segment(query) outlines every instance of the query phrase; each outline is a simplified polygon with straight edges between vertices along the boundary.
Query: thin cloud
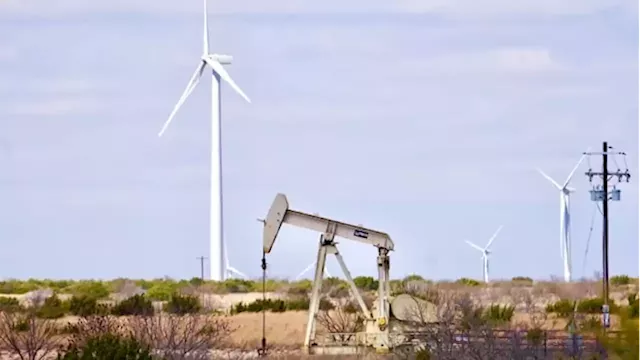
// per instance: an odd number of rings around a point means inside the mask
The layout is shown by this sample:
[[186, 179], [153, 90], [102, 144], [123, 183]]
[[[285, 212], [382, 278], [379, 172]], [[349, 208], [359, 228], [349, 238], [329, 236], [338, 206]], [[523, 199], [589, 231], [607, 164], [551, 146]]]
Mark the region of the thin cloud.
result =
[[25, 101], [8, 104], [6, 114], [14, 116], [68, 116], [94, 114], [101, 108], [99, 102], [94, 99], [80, 98], [55, 98], [50, 99], [31, 101]]
[[[509, 15], [585, 15], [613, 9], [622, 9], [630, 11], [637, 8], [637, 3], [629, 0], [569, 0], [565, 1], [543, 0], [523, 0], [519, 1], [499, 0], [482, 1], [468, 0], [405, 0], [395, 1], [373, 0], [359, 0], [347, 2], [335, 0], [312, 2], [301, 0], [279, 0], [269, 1], [235, 0], [237, 1], [215, 2], [210, 5], [211, 13], [224, 14], [329, 14], [352, 13], [415, 13], [451, 16], [466, 16], [479, 17]], [[0, 9], [5, 14], [40, 16], [58, 16], [115, 13], [166, 14], [195, 14], [201, 9], [195, 2], [136, 0], [118, 0], [110, 1], [102, 0], [89, 2], [78, 0], [61, 0], [46, 2], [31, 0], [8, 0], [0, 4]]]
[[462, 53], [453, 53], [424, 60], [421, 64], [416, 64], [415, 61], [403, 65], [419, 67], [423, 70], [431, 73], [443, 75], [448, 74], [482, 74], [504, 72], [513, 74], [526, 73], [526, 74], [564, 70], [563, 66], [557, 62], [553, 60], [548, 49], [538, 48], [516, 47], [504, 48]]
[[[19, 54], [17, 47], [13, 46], [4, 46], [0, 43], [0, 62], [8, 62], [13, 61], [17, 59]], [[1, 4], [0, 7], [1, 9]]]

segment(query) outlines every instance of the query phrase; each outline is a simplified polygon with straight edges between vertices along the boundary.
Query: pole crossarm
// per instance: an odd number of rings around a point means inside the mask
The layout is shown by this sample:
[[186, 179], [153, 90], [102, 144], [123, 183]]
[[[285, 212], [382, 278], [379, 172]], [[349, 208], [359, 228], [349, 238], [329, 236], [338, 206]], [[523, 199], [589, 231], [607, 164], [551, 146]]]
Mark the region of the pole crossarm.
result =
[[603, 178], [606, 176], [608, 178], [614, 177], [618, 177], [619, 182], [622, 182], [623, 178], [628, 183], [631, 176], [631, 175], [628, 170], [622, 171], [618, 170], [614, 172], [608, 172], [610, 171], [604, 172], [605, 171], [599, 172], [590, 170], [590, 171], [585, 172], [585, 175], [588, 176], [590, 181], [592, 181], [593, 177], [597, 176]]

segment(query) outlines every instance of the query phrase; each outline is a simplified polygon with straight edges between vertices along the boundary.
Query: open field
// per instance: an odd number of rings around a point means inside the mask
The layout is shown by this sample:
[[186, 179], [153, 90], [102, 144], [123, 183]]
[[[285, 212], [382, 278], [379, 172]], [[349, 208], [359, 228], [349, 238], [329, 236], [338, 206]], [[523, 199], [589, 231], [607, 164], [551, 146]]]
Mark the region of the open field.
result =
[[[190, 299], [192, 308], [187, 313], [217, 324], [224, 324], [219, 331], [216, 342], [207, 345], [227, 354], [222, 357], [235, 358], [228, 353], [255, 354], [262, 340], [262, 293], [257, 291], [262, 285], [256, 281], [230, 280], [221, 283], [205, 282], [195, 279], [184, 281], [161, 279], [151, 281], [118, 279], [111, 281], [65, 281], [37, 280], [0, 282], [0, 316], [7, 318], [7, 310], [23, 317], [31, 308], [52, 309], [33, 312], [35, 317], [54, 324], [59, 337], [73, 337], [75, 332], [68, 330], [89, 318], [79, 312], [86, 311], [86, 301], [93, 301], [90, 314], [106, 310], [112, 316], [134, 327], [158, 325], [144, 324], [145, 318], [136, 319], [140, 310], [122, 308], [121, 305], [137, 298], [143, 300], [160, 321], [184, 321], [170, 319], [175, 310], [170, 310], [177, 298]], [[601, 282], [595, 281], [581, 281], [569, 284], [550, 281], [533, 281], [523, 278], [484, 284], [466, 278], [455, 282], [432, 282], [414, 276], [401, 280], [394, 280], [391, 294], [409, 294], [433, 304], [436, 311], [429, 321], [421, 323], [409, 322], [418, 329], [424, 329], [431, 322], [441, 323], [447, 318], [442, 309], [465, 315], [461, 319], [469, 315], [482, 326], [490, 324], [491, 329], [510, 332], [506, 344], [515, 336], [525, 337], [533, 330], [566, 338], [568, 325], [571, 320], [585, 331], [599, 324]], [[271, 353], [288, 358], [299, 357], [307, 322], [308, 294], [311, 283], [306, 280], [295, 282], [270, 280], [264, 297], [272, 300], [266, 312], [266, 338]], [[633, 317], [637, 318], [638, 279], [622, 277], [612, 281], [610, 296], [614, 309], [612, 319], [612, 330], [621, 328], [619, 314], [626, 314], [635, 309]], [[330, 278], [325, 280], [322, 291], [327, 306], [320, 311], [330, 317], [342, 311], [351, 319], [357, 319], [357, 310], [346, 311], [349, 304], [353, 304], [345, 283], [338, 279]], [[369, 277], [358, 277], [355, 282], [366, 303], [370, 305], [375, 297], [376, 281]], [[318, 322], [318, 334], [349, 332], [357, 330], [330, 331], [326, 323]]]

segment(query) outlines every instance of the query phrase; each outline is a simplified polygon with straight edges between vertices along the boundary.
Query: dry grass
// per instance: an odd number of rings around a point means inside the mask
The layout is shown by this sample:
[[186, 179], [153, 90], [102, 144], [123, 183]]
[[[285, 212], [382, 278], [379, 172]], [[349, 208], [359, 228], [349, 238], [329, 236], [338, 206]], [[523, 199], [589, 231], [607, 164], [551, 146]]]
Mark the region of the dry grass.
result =
[[[301, 347], [303, 340], [308, 317], [307, 312], [296, 312], [274, 313], [266, 312], [266, 337], [269, 346], [284, 349], [296, 349]], [[235, 329], [231, 335], [231, 343], [240, 348], [259, 348], [262, 337], [262, 313], [242, 313], [226, 317], [230, 322], [232, 328]]]
[[[509, 304], [517, 307], [512, 323], [512, 327], [525, 327], [531, 324], [531, 315], [527, 308], [532, 306], [542, 311], [546, 305], [562, 298], [577, 299], [599, 296], [601, 289], [601, 283], [596, 281], [583, 281], [567, 284], [560, 282], [547, 282], [537, 281], [532, 284], [511, 281], [495, 282], [488, 285], [468, 286], [452, 282], [428, 283], [417, 281], [415, 285], [422, 291], [427, 290], [434, 293], [444, 293], [467, 294], [479, 305], [486, 306], [490, 304]], [[269, 347], [280, 349], [299, 349], [302, 344], [307, 321], [307, 312], [294, 312], [276, 313], [266, 312], [266, 336]], [[242, 313], [241, 314], [225, 316], [233, 330], [230, 336], [230, 347], [242, 349], [255, 349], [259, 347], [262, 339], [262, 313]], [[247, 303], [262, 297], [262, 294], [252, 293], [215, 295], [208, 294], [204, 296], [208, 304], [220, 309], [228, 309], [239, 302]], [[638, 291], [638, 284], [611, 287], [611, 297], [617, 304], [626, 305], [626, 295]], [[536, 325], [548, 330], [563, 330], [566, 325], [566, 320], [549, 316], [538, 320], [542, 323]], [[76, 317], [69, 316], [59, 320], [60, 324], [77, 321]], [[272, 293], [270, 297], [282, 297], [284, 293]], [[23, 300], [24, 295], [0, 295], [14, 297]]]

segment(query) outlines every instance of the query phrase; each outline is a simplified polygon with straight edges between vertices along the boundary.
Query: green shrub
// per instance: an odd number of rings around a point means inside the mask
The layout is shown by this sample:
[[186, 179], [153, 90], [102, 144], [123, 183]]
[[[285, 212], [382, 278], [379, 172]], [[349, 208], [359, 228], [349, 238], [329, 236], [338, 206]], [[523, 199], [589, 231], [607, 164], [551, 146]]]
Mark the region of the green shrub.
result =
[[170, 281], [164, 281], [156, 283], [149, 287], [145, 294], [147, 298], [151, 300], [162, 301], [166, 301], [170, 300], [172, 295], [177, 292], [178, 288], [177, 283]]
[[254, 282], [249, 280], [237, 279], [228, 279], [221, 283], [224, 290], [230, 293], [246, 293], [254, 291], [261, 290], [261, 285], [259, 289]]
[[[566, 318], [572, 316], [574, 309], [577, 313], [586, 314], [602, 314], [603, 298], [590, 298], [588, 299], [583, 299], [578, 302], [566, 299], [561, 299], [554, 303], [546, 305], [546, 312], [551, 313], [555, 313], [557, 316]], [[615, 303], [609, 303], [610, 313], [618, 313], [620, 309]]]
[[37, 309], [36, 314], [39, 318], [48, 319], [56, 319], [60, 318], [64, 316], [68, 310], [68, 306], [67, 303], [63, 302], [54, 294], [53, 296], [47, 298], [42, 305]]
[[407, 276], [401, 280], [406, 283], [406, 282], [413, 281], [425, 281], [425, 280], [422, 276], [415, 274], [411, 274]]
[[478, 281], [473, 279], [467, 278], [461, 278], [457, 280], [456, 283], [467, 286], [471, 286], [476, 287], [474, 286], [479, 286], [482, 284]]
[[515, 307], [510, 305], [505, 305], [493, 304], [484, 310], [484, 318], [491, 323], [496, 325], [509, 323], [512, 319], [515, 312]]
[[4, 312], [11, 313], [20, 311], [23, 309], [19, 302], [16, 298], [10, 297], [0, 297], [0, 312]]
[[72, 344], [62, 351], [63, 354], [59, 354], [57, 360], [153, 360], [154, 358], [151, 353], [151, 349], [131, 337], [122, 337], [111, 333], [107, 333], [94, 337], [90, 338], [82, 345]]
[[512, 278], [512, 282], [525, 283], [531, 284], [533, 283], [533, 279], [529, 277], [519, 276], [517, 276]]
[[620, 317], [620, 325], [618, 331], [612, 332], [605, 336], [603, 336], [602, 331], [594, 331], [600, 342], [603, 345], [611, 359], [619, 359], [623, 360], [630, 359], [640, 359], [640, 345], [639, 341], [640, 337], [638, 319], [631, 319], [623, 313]]
[[348, 288], [348, 284], [343, 280], [339, 278], [335, 277], [329, 277], [323, 280], [323, 289], [342, 288]]
[[561, 299], [553, 303], [546, 305], [546, 313], [554, 313], [560, 317], [569, 317], [574, 311], [576, 305], [575, 301], [573, 301], [566, 299]]
[[[601, 298], [590, 298], [588, 299], [583, 299], [578, 302], [577, 311], [578, 313], [587, 314], [602, 314], [602, 307], [605, 301]], [[615, 305], [611, 303], [610, 306], [610, 312], [613, 313], [615, 312]]]
[[[261, 312], [263, 308], [267, 311], [273, 312], [296, 311], [305, 311], [309, 309], [310, 302], [308, 298], [304, 297], [286, 300], [278, 299], [268, 299], [264, 300], [260, 299], [247, 304], [241, 303], [236, 304], [232, 309], [232, 313], [251, 312]], [[319, 310], [331, 310], [335, 308], [332, 303], [322, 297], [319, 304]]]
[[154, 311], [153, 307], [152, 302], [143, 295], [135, 295], [116, 304], [111, 310], [111, 314], [118, 316], [128, 316], [132, 315], [143, 316], [148, 316], [153, 315]]
[[415, 352], [415, 355], [414, 359], [417, 360], [430, 360], [433, 358], [430, 351], [429, 347], [426, 346], [418, 348]]
[[287, 309], [284, 301], [280, 299], [258, 299], [248, 304], [241, 302], [235, 305], [232, 309], [232, 313], [251, 312], [260, 312], [264, 310], [274, 312], [283, 312]]
[[467, 308], [463, 308], [461, 314], [460, 325], [461, 329], [468, 330], [482, 326], [486, 325], [488, 321], [484, 313], [484, 309], [481, 307], [471, 307]]
[[72, 295], [82, 297], [91, 297], [97, 299], [101, 299], [107, 297], [109, 294], [109, 289], [105, 283], [98, 281], [89, 280], [87, 281], [81, 281], [72, 285], [70, 285], [68, 290]]
[[313, 283], [309, 280], [305, 279], [291, 284], [287, 291], [288, 294], [293, 295], [306, 296], [312, 289], [312, 287]]
[[615, 275], [609, 279], [609, 283], [613, 286], [628, 285], [631, 283], [631, 278], [627, 275]]
[[627, 312], [627, 316], [631, 319], [638, 319], [639, 315], [639, 310], [640, 302], [638, 298], [638, 294], [636, 293], [632, 293], [634, 294], [629, 294], [627, 297], [628, 303]]
[[290, 299], [286, 301], [285, 302], [285, 309], [288, 311], [304, 311], [309, 309], [309, 305], [310, 301], [307, 297], [299, 297], [297, 298]]
[[16, 280], [9, 280], [5, 281], [0, 281], [0, 293], [5, 294], [22, 294], [39, 289], [41, 286], [34, 282], [27, 282]]
[[171, 296], [169, 301], [164, 305], [164, 310], [169, 313], [180, 315], [192, 314], [200, 312], [202, 308], [198, 297], [194, 296], [182, 295], [176, 293]]
[[357, 288], [367, 291], [372, 291], [377, 289], [379, 285], [379, 281], [369, 276], [358, 276], [353, 279], [354, 282]]
[[80, 296], [73, 296], [69, 301], [68, 308], [69, 306], [69, 312], [74, 315], [84, 317], [95, 315], [108, 313], [108, 309], [106, 305], [98, 304], [97, 299], [91, 296], [86, 296], [82, 295]]
[[529, 329], [526, 333], [525, 337], [527, 341], [531, 343], [533, 345], [540, 345], [544, 342], [546, 335], [546, 333], [542, 328], [536, 327], [535, 328]]

